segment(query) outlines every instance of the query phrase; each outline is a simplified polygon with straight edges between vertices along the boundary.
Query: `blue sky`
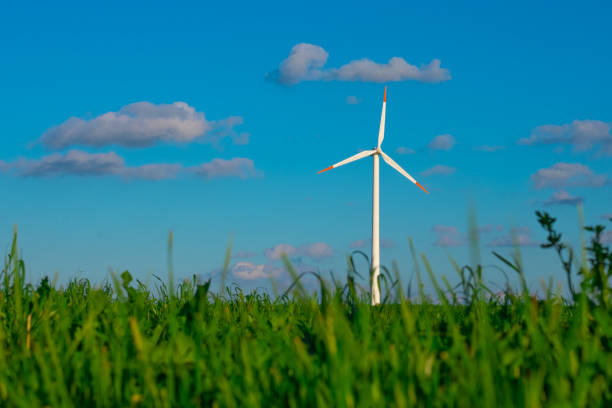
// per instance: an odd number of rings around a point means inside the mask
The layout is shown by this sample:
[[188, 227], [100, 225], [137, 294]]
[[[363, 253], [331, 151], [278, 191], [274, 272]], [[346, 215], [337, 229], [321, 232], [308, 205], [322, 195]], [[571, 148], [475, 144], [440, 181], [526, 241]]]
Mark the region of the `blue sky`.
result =
[[[612, 101], [611, 9], [607, 2], [514, 2], [510, 5], [471, 2], [469, 7], [454, 2], [332, 3], [225, 4], [132, 2], [97, 5], [78, 3], [29, 4], [9, 0], [0, 16], [0, 79], [2, 119], [0, 145], [0, 230], [8, 246], [13, 225], [19, 225], [22, 251], [33, 279], [57, 273], [61, 281], [79, 275], [102, 281], [110, 271], [128, 269], [141, 279], [166, 272], [166, 234], [174, 231], [174, 261], [177, 276], [208, 275], [221, 266], [226, 245], [232, 236], [236, 253], [229, 278], [245, 287], [269, 287], [269, 276], [286, 282], [277, 254], [287, 251], [300, 269], [345, 272], [345, 255], [358, 246], [368, 252], [371, 216], [371, 160], [363, 160], [317, 176], [317, 171], [376, 143], [383, 88], [388, 85], [387, 127], [383, 149], [432, 192], [428, 196], [384, 164], [381, 170], [381, 235], [387, 242], [381, 253], [383, 265], [395, 260], [407, 278], [413, 270], [406, 237], [413, 237], [418, 251], [428, 254], [437, 273], [454, 278], [447, 253], [467, 264], [467, 202], [476, 203], [484, 263], [492, 263], [491, 249], [509, 254], [512, 230], [521, 247], [530, 282], [536, 290], [540, 276], [565, 282], [554, 255], [536, 247], [545, 238], [535, 222], [534, 211], [543, 208], [557, 217], [569, 241], [579, 242], [577, 204], [583, 202], [586, 224], [600, 223], [611, 213]], [[501, 284], [500, 274], [491, 270], [490, 280]]]

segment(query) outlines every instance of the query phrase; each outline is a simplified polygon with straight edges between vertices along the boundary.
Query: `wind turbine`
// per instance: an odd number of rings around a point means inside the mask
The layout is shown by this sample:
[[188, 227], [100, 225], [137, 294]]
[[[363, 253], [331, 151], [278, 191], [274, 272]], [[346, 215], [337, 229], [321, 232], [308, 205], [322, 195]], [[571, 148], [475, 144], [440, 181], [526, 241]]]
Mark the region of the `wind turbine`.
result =
[[380, 290], [378, 281], [380, 273], [380, 255], [379, 232], [379, 156], [382, 156], [384, 161], [427, 193], [430, 193], [422, 186], [390, 157], [381, 150], [381, 145], [384, 139], [386, 100], [386, 87], [385, 87], [379, 131], [377, 148], [370, 150], [366, 150], [361, 152], [324, 169], [317, 173], [321, 173], [369, 156], [373, 156], [373, 188], [372, 211], [372, 241], [371, 264], [371, 304], [374, 305], [380, 304]]

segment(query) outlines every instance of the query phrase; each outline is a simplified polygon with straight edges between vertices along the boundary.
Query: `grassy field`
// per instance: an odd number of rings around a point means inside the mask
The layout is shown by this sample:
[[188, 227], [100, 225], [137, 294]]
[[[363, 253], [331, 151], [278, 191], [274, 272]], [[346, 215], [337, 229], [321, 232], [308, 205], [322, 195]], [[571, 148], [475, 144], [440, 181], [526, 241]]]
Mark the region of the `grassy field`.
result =
[[[410, 289], [387, 272], [386, 304], [371, 308], [367, 294], [355, 282], [355, 272], [350, 266], [347, 282], [322, 282], [317, 294], [307, 293], [296, 276], [296, 283], [286, 295], [274, 299], [258, 293], [244, 294], [237, 288], [211, 293], [208, 282], [186, 281], [174, 286], [172, 281], [149, 290], [125, 272], [98, 288], [86, 280], [75, 280], [58, 289], [46, 279], [34, 285], [25, 284], [25, 266], [19, 256], [16, 235], [0, 276], [0, 406], [50, 406], [218, 406], [222, 407], [301, 406], [357, 407], [454, 406], [467, 407], [612, 406], [612, 327], [610, 282], [612, 257], [607, 247], [600, 244], [601, 228], [590, 228], [594, 238], [585, 250], [590, 260], [575, 270], [573, 255], [554, 229], [554, 219], [539, 213], [540, 224], [548, 230], [548, 250], [558, 252], [572, 292], [571, 299], [563, 299], [551, 289], [538, 299], [521, 288], [492, 293], [483, 285], [480, 266], [457, 268], [459, 284], [452, 287], [446, 279], [438, 280], [423, 257], [419, 262], [423, 267]], [[524, 280], [519, 259], [500, 258], [500, 266]], [[430, 280], [436, 291], [431, 297], [423, 294], [421, 278]]]

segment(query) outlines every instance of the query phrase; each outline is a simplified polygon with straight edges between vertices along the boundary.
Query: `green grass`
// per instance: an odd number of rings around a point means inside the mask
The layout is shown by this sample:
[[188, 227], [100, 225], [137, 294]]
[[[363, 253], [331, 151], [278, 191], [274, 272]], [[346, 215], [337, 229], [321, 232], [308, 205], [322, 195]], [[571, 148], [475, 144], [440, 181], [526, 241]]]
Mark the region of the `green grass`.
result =
[[[481, 266], [458, 268], [459, 285], [452, 287], [446, 279], [439, 281], [423, 256], [421, 264], [436, 291], [433, 301], [423, 293], [420, 275], [414, 290], [393, 279], [394, 273], [387, 273], [387, 303], [378, 307], [369, 306], [368, 296], [356, 286], [352, 269], [346, 283], [322, 283], [316, 295], [307, 293], [298, 281], [287, 295], [274, 299], [259, 293], [243, 294], [237, 287], [214, 294], [209, 291], [209, 282], [201, 284], [192, 279], [174, 286], [171, 281], [151, 290], [132, 279], [128, 272], [97, 288], [82, 278], [57, 289], [46, 278], [36, 285], [26, 284], [24, 263], [19, 259], [16, 234], [0, 278], [0, 406], [34, 407], [39, 406], [217, 406], [224, 407], [293, 406], [365, 407], [444, 406], [475, 407], [612, 406], [612, 326], [610, 284], [612, 254], [594, 240], [588, 250], [590, 262], [580, 267], [571, 300], [563, 299], [549, 288], [542, 299], [509, 287], [502, 293], [493, 294], [481, 283]], [[511, 260], [500, 256], [500, 264], [523, 279], [518, 257]], [[549, 244], [566, 260], [568, 248], [549, 234]]]

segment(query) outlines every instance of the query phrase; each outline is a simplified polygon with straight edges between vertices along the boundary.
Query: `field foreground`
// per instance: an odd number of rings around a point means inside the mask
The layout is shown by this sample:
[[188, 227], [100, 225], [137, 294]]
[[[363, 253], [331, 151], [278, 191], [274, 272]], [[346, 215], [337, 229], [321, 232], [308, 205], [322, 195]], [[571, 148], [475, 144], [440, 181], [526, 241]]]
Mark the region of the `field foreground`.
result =
[[[183, 282], [177, 287], [160, 285], [154, 294], [124, 273], [105, 286], [93, 287], [87, 280], [76, 280], [58, 290], [45, 279], [36, 285], [24, 285], [24, 263], [18, 259], [15, 242], [0, 276], [0, 406], [182, 406], [254, 407], [259, 406], [401, 407], [408, 406], [514, 407], [519, 406], [612, 406], [612, 317], [610, 312], [609, 263], [581, 270], [583, 281], [570, 302], [549, 292], [543, 300], [509, 288], [501, 295], [490, 295], [473, 272], [456, 288], [440, 289], [433, 273], [429, 274], [439, 296], [434, 302], [422, 293], [415, 299], [406, 299], [399, 284], [387, 304], [373, 308], [350, 277], [346, 285], [322, 286], [318, 295], [308, 295], [298, 283], [289, 295], [275, 300], [257, 293], [245, 295], [235, 288], [222, 294], [209, 293], [209, 283]], [[596, 283], [601, 270], [606, 278]]]

